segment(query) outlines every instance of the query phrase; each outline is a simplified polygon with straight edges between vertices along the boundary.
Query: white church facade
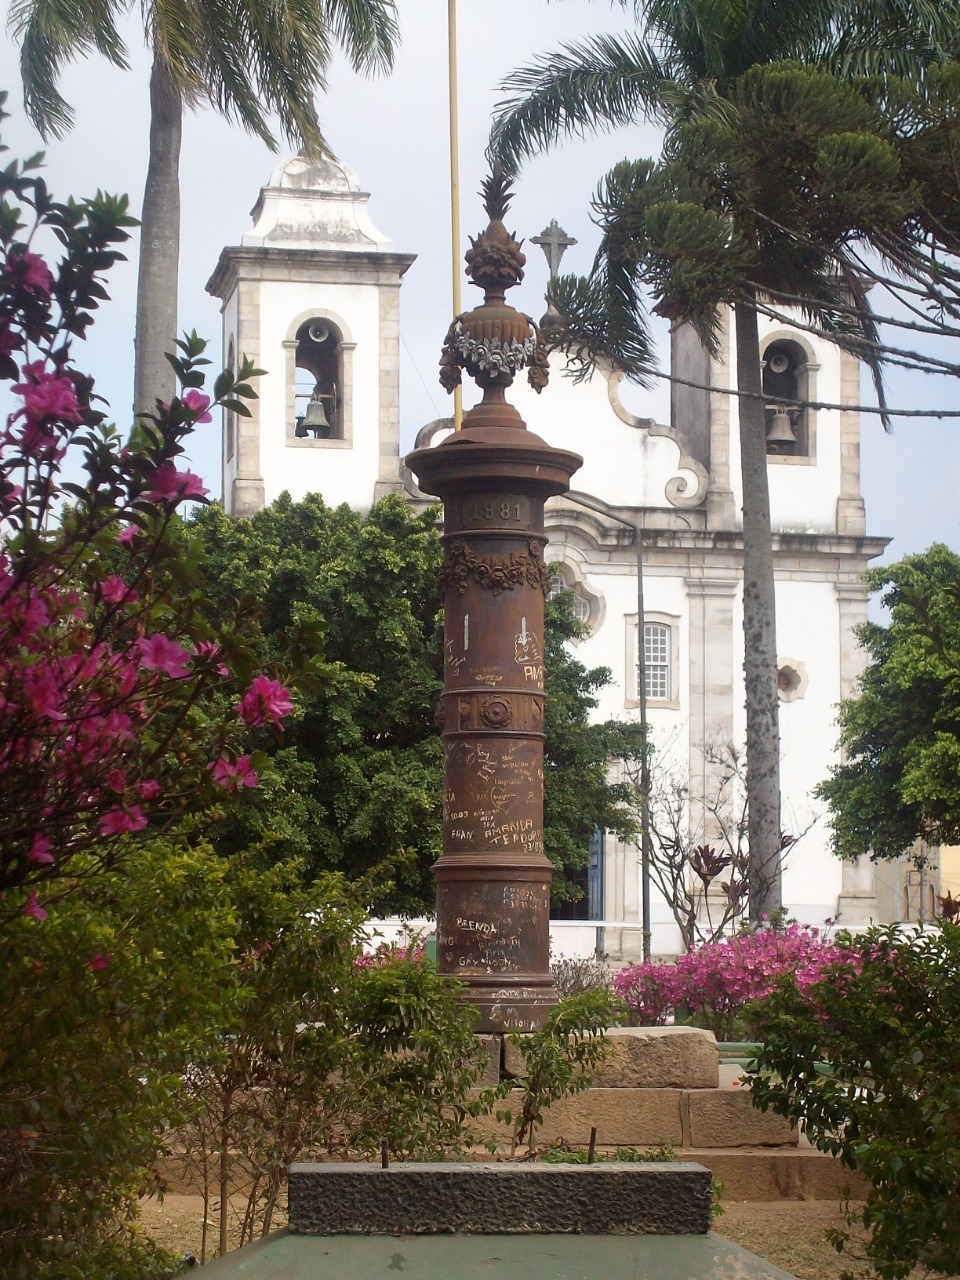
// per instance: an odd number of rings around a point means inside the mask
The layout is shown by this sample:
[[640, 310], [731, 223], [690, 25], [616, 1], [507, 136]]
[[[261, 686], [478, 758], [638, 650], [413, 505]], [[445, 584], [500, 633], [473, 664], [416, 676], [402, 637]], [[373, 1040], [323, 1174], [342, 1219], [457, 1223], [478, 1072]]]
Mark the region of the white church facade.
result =
[[[669, 426], [634, 416], [619, 400], [620, 374], [601, 371], [581, 385], [562, 375], [563, 358], [554, 354], [550, 387], [538, 398], [518, 379], [509, 395], [530, 428], [554, 445], [584, 455], [573, 495], [549, 502], [547, 559], [556, 566], [557, 584], [572, 588], [588, 631], [576, 654], [588, 667], [609, 666], [614, 676], [597, 709], [598, 717], [639, 720], [638, 644], [644, 645], [647, 712], [661, 773], [682, 778], [690, 793], [689, 831], [697, 844], [719, 836], [707, 808], [717, 786], [716, 751], [745, 737], [738, 423], [731, 319], [714, 358], [684, 329], [673, 334], [674, 385]], [[225, 248], [207, 289], [222, 300], [224, 362], [246, 355], [264, 370], [249, 420], [225, 415], [222, 456], [224, 507], [236, 516], [250, 516], [286, 489], [296, 500], [311, 492], [364, 511], [387, 491], [402, 492], [414, 505], [428, 501], [401, 463], [399, 398], [400, 286], [415, 256], [398, 252], [370, 221], [366, 195], [345, 165], [294, 158], [278, 165], [254, 210], [254, 225], [238, 246]], [[788, 415], [777, 397], [835, 405], [858, 405], [861, 373], [854, 358], [801, 332], [768, 324], [760, 335], [768, 406], [769, 476], [775, 553], [784, 830], [803, 837], [786, 854], [782, 896], [789, 913], [803, 923], [857, 925], [911, 914], [899, 868], [839, 864], [831, 852], [823, 807], [811, 794], [836, 757], [836, 704], [853, 692], [863, 661], [853, 630], [868, 616], [862, 572], [887, 544], [867, 535], [859, 472], [860, 420], [855, 408], [810, 408]], [[585, 912], [622, 925], [606, 929], [606, 951], [627, 958], [641, 951], [639, 852], [607, 835], [596, 853]], [[664, 900], [653, 897], [652, 946], [655, 955], [680, 951], [680, 935]], [[423, 426], [416, 446], [439, 442], [452, 426], [446, 419]], [[637, 528], [641, 529], [644, 636], [639, 636]]]

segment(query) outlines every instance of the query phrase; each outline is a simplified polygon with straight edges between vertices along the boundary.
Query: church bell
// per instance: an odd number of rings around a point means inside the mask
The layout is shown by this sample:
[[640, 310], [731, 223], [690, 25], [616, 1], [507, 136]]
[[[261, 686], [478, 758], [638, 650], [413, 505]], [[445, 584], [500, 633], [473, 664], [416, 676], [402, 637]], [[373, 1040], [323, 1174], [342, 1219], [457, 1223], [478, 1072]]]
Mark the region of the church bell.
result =
[[776, 405], [770, 405], [766, 407], [774, 412], [766, 434], [767, 445], [796, 445], [798, 441], [793, 426], [790, 414], [784, 406]]
[[295, 432], [296, 438], [306, 438], [309, 432], [313, 432], [317, 439], [326, 438], [330, 436], [331, 427], [326, 415], [322, 401], [318, 398], [309, 400], [305, 414], [299, 419]]

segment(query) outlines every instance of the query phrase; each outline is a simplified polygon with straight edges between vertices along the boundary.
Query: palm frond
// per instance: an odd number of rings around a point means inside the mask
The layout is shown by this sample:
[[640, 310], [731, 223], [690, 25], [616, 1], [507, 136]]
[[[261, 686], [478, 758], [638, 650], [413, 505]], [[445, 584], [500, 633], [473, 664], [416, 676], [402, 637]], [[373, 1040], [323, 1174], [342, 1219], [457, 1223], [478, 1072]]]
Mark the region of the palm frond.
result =
[[654, 49], [635, 36], [615, 37], [604, 34], [581, 43], [568, 44], [511, 74], [500, 86], [511, 95], [497, 105], [487, 155], [500, 161], [509, 172], [516, 172], [522, 159], [548, 147], [564, 137], [581, 136], [591, 130], [621, 126], [644, 118], [665, 122], [684, 109], [687, 86], [681, 85], [661, 62]]
[[[187, 106], [203, 101], [276, 148], [269, 117], [275, 115], [289, 141], [312, 155], [329, 154], [316, 111], [315, 97], [326, 88], [326, 77], [335, 49], [341, 48], [355, 69], [369, 74], [390, 69], [399, 38], [395, 0], [202, 0], [141, 0], [148, 40], [171, 82]], [[127, 67], [126, 50], [117, 30], [116, 18], [132, 6], [132, 0], [15, 0], [8, 24], [19, 41], [27, 111], [45, 134], [62, 135], [70, 126], [73, 114], [57, 88], [63, 63], [98, 51], [120, 67]]]
[[889, 415], [883, 371], [881, 335], [875, 319], [869, 296], [869, 286], [847, 260], [845, 255], [838, 254], [837, 264], [841, 279], [855, 305], [858, 333], [867, 341], [857, 344], [854, 353], [867, 364], [881, 411], [880, 416], [884, 431], [892, 432], [892, 423]]
[[[400, 42], [400, 32], [394, 0], [324, 0], [323, 7], [325, 25], [356, 71], [373, 73], [389, 71], [393, 65], [395, 54]], [[315, 6], [316, 0], [305, 0], [308, 5]]]
[[72, 126], [73, 112], [58, 90], [59, 75], [64, 64], [90, 53], [99, 53], [118, 67], [128, 69], [127, 51], [116, 25], [117, 14], [125, 7], [121, 0], [92, 0], [82, 5], [73, 0], [14, 0], [8, 18], [8, 29], [21, 46], [21, 69], [25, 110], [44, 138], [64, 136]]

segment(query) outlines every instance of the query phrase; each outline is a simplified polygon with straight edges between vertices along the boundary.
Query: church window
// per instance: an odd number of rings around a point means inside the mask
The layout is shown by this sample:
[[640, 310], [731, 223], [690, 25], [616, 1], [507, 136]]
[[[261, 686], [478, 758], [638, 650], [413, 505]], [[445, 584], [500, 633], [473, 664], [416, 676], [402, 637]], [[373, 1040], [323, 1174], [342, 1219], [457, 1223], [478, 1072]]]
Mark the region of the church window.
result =
[[809, 362], [807, 354], [797, 342], [785, 339], [777, 339], [769, 344], [763, 351], [762, 383], [766, 432], [767, 452], [770, 457], [795, 457], [807, 459], [813, 457], [811, 410], [801, 402], [813, 398], [812, 374], [816, 367]]
[[340, 440], [344, 438], [342, 335], [336, 325], [328, 319], [317, 316], [304, 321], [297, 330], [295, 342], [294, 413], [293, 434], [296, 439]]
[[567, 572], [562, 565], [555, 563], [550, 566], [551, 581], [547, 599], [553, 599], [567, 592], [572, 592], [572, 602], [574, 615], [582, 624], [589, 625], [592, 611], [590, 602], [580, 590], [578, 584], [568, 581]]
[[642, 672], [644, 690], [647, 702], [654, 708], [679, 709], [680, 682], [679, 673], [679, 618], [668, 614], [649, 611], [645, 614], [642, 635], [642, 652], [637, 614], [627, 616], [627, 662], [625, 696], [625, 706], [638, 708], [640, 701], [640, 681]]
[[643, 668], [645, 692], [648, 699], [669, 700], [671, 696], [670, 629], [665, 625], [658, 623], [646, 623], [644, 627]]
[[804, 663], [794, 658], [778, 658], [777, 677], [778, 698], [781, 702], [789, 703], [802, 699], [805, 695], [808, 682], [808, 677], [806, 667]]

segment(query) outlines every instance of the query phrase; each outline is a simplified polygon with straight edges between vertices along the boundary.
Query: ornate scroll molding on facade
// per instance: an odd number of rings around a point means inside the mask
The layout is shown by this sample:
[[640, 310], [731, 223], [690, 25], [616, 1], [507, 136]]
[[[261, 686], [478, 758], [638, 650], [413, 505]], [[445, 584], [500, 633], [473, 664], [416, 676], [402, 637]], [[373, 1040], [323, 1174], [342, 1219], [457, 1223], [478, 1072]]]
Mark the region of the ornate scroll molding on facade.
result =
[[619, 396], [619, 386], [625, 376], [621, 370], [605, 369], [602, 374], [606, 377], [609, 402], [617, 417], [628, 426], [647, 431], [650, 435], [669, 439], [679, 449], [678, 471], [692, 472], [698, 480], [693, 492], [688, 492], [690, 485], [685, 476], [678, 475], [670, 479], [665, 487], [665, 497], [672, 506], [682, 509], [690, 509], [700, 506], [706, 499], [709, 483], [709, 473], [702, 463], [684, 451], [684, 443], [679, 434], [670, 426], [657, 423], [654, 419], [637, 417], [624, 406]]

